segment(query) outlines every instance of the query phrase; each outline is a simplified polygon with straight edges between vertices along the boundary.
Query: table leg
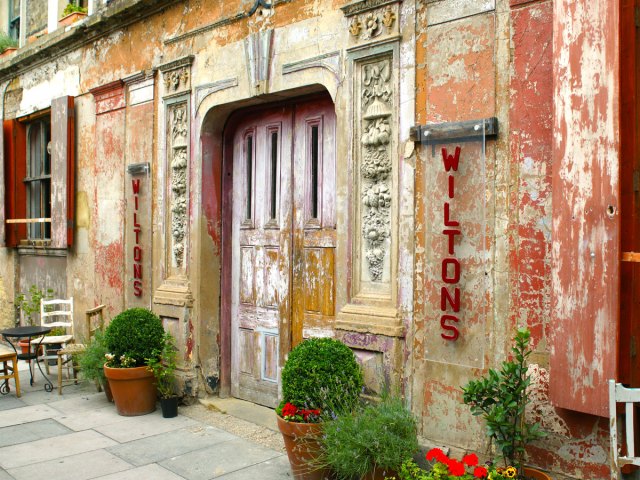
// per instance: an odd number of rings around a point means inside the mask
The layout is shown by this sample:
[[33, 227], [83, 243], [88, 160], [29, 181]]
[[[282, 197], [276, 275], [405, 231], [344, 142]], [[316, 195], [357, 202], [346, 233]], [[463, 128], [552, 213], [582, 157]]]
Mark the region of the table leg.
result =
[[[49, 378], [45, 374], [42, 370], [42, 368], [38, 359], [38, 355], [41, 350], [42, 338], [36, 347], [35, 354], [35, 360], [42, 375], [46, 382], [44, 388], [46, 392], [51, 392], [53, 389], [53, 385]], [[31, 376], [31, 385], [33, 385], [33, 373]]]

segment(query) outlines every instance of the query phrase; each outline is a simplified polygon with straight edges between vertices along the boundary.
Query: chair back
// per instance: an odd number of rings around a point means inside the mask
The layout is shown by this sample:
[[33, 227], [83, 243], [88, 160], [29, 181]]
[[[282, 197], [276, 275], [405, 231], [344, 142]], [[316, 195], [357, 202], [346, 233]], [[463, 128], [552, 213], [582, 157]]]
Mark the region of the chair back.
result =
[[85, 313], [86, 317], [86, 330], [89, 340], [92, 338], [97, 330], [103, 330], [104, 326], [104, 320], [103, 311], [106, 305], [102, 304], [86, 311]]
[[[620, 479], [620, 468], [626, 465], [635, 465], [640, 466], [640, 457], [636, 456], [634, 430], [634, 416], [635, 404], [640, 404], [640, 388], [627, 388], [613, 380], [609, 380], [609, 404], [610, 426], [611, 456], [611, 479]], [[624, 403], [625, 407], [624, 452], [627, 453], [621, 454], [618, 444], [617, 403]]]
[[68, 335], [73, 335], [73, 296], [69, 299], [41, 300], [40, 312], [41, 322], [41, 326], [52, 327], [64, 327]]

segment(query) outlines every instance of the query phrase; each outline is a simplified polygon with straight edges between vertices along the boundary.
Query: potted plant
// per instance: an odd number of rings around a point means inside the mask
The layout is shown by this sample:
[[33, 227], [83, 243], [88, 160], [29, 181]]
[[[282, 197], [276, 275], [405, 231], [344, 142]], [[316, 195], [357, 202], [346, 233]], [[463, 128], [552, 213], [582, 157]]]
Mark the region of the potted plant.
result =
[[[20, 293], [15, 297], [14, 302], [16, 310], [16, 327], [20, 324], [31, 326], [36, 325], [36, 319], [39, 315], [40, 311], [40, 305], [42, 300], [50, 300], [54, 298], [54, 291], [49, 288], [43, 291], [35, 285], [31, 285], [27, 293]], [[21, 348], [23, 353], [29, 353], [31, 347], [29, 339], [19, 340], [18, 344]]]
[[403, 463], [397, 476], [397, 480], [474, 480], [478, 479], [497, 480], [514, 480], [517, 476], [517, 470], [514, 466], [498, 467], [489, 462], [480, 466], [478, 456], [472, 453], [463, 456], [461, 460], [448, 456], [439, 448], [433, 448], [426, 455], [426, 460], [432, 465], [425, 470], [421, 468], [411, 459], [407, 460]]
[[160, 396], [160, 400], [162, 412], [164, 418], [172, 418], [177, 416], [178, 404], [179, 397], [174, 393], [175, 372], [177, 367], [177, 349], [174, 337], [168, 331], [163, 338], [163, 345], [161, 350], [155, 350], [153, 356], [147, 359], [147, 364], [148, 368], [155, 376], [157, 390]]
[[104, 333], [100, 330], [96, 330], [94, 335], [85, 347], [84, 351], [78, 354], [78, 362], [81, 374], [86, 380], [94, 381], [99, 388], [103, 388], [107, 398], [111, 403], [113, 399], [109, 385], [104, 373], [105, 356], [108, 352], [104, 340]]
[[74, 1], [70, 1], [66, 6], [59, 21], [58, 20], [59, 25], [64, 26], [70, 25], [82, 19], [87, 16], [87, 8], [76, 5]]
[[384, 395], [381, 402], [364, 406], [353, 413], [339, 414], [337, 418], [324, 424], [324, 432], [321, 440], [322, 448], [321, 462], [330, 468], [336, 474], [338, 479], [351, 480], [380, 480], [397, 475], [404, 461], [410, 460], [418, 448], [416, 420], [406, 408], [401, 398]]
[[107, 361], [104, 366], [104, 372], [111, 389], [118, 413], [124, 416], [131, 416], [147, 414], [155, 410], [156, 406], [156, 389], [154, 375], [147, 367], [148, 359], [156, 357], [158, 351], [162, 351], [164, 331], [160, 318], [149, 310], [141, 308], [132, 308], [122, 312], [113, 318], [105, 330], [104, 339], [105, 345], [109, 353], [105, 355]]
[[293, 475], [296, 480], [313, 480], [325, 478], [328, 472], [313, 463], [319, 458], [320, 450], [318, 438], [322, 432], [321, 419], [334, 417], [338, 411], [342, 412], [352, 410], [357, 403], [363, 383], [362, 373], [351, 349], [338, 340], [327, 338], [316, 338], [303, 341], [291, 350], [282, 371], [282, 401], [276, 410], [278, 426], [283, 436]]
[[525, 447], [528, 443], [544, 436], [538, 423], [527, 423], [525, 416], [526, 407], [529, 401], [527, 390], [530, 384], [528, 372], [528, 358], [532, 352], [529, 347], [530, 333], [528, 329], [522, 328], [517, 330], [512, 348], [513, 358], [502, 363], [501, 370], [490, 369], [487, 375], [480, 379], [470, 381], [463, 389], [463, 402], [471, 407], [471, 411], [474, 416], [482, 416], [486, 423], [487, 432], [491, 440], [495, 442], [500, 451], [506, 467], [514, 466], [520, 478], [548, 479], [545, 473], [524, 466]]
[[7, 56], [17, 49], [18, 44], [16, 40], [12, 38], [7, 34], [3, 32], [0, 32], [0, 56], [2, 57]]

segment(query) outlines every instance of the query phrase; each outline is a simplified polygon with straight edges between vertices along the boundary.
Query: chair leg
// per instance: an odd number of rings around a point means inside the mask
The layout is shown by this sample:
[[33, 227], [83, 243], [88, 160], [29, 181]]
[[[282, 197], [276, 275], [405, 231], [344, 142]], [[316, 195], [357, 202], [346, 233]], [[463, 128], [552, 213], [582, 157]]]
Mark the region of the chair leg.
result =
[[13, 368], [12, 372], [16, 389], [16, 394], [19, 399], [21, 395], [20, 388], [20, 381], [19, 377], [18, 366], [17, 357], [13, 357], [12, 360], [12, 364]]
[[58, 354], [57, 357], [57, 367], [58, 387], [58, 394], [61, 395], [62, 393], [62, 355]]

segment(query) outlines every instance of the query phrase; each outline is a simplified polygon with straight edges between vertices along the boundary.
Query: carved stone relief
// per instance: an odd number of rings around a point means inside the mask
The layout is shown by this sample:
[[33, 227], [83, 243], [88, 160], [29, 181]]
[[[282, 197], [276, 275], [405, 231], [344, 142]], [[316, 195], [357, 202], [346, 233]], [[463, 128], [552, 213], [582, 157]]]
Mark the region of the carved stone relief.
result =
[[164, 64], [157, 67], [162, 74], [163, 88], [162, 96], [173, 96], [180, 92], [186, 92], [190, 90], [191, 86], [191, 75], [190, 71], [194, 58], [192, 54]]
[[398, 16], [398, 4], [394, 2], [384, 1], [376, 5], [370, 3], [367, 5], [362, 5], [361, 8], [354, 8], [357, 4], [351, 4], [347, 7], [343, 7], [344, 15], [350, 18], [349, 23], [349, 31], [352, 37], [355, 42], [367, 42], [399, 33], [397, 22]]
[[171, 250], [173, 263], [177, 268], [182, 268], [184, 260], [187, 213], [187, 177], [188, 155], [187, 145], [188, 135], [188, 118], [187, 105], [186, 101], [174, 105], [170, 108], [168, 117], [169, 121], [170, 145], [169, 153], [170, 179], [170, 186], [171, 190], [170, 201], [172, 246]]
[[188, 88], [189, 84], [189, 71], [187, 67], [182, 68], [170, 71], [164, 73], [164, 82], [165, 88], [167, 93], [178, 91], [182, 85], [183, 88]]
[[362, 229], [364, 254], [368, 264], [371, 281], [378, 282], [382, 280], [385, 259], [388, 254], [388, 245], [391, 235], [391, 207], [392, 195], [391, 174], [392, 166], [390, 150], [390, 144], [392, 133], [392, 113], [391, 66], [389, 58], [381, 61], [366, 65], [362, 68], [361, 103], [362, 135], [360, 141], [362, 149], [360, 171], [360, 180], [363, 206], [362, 211]]

